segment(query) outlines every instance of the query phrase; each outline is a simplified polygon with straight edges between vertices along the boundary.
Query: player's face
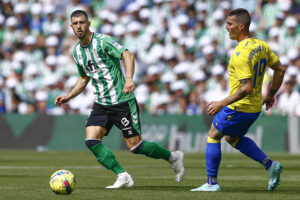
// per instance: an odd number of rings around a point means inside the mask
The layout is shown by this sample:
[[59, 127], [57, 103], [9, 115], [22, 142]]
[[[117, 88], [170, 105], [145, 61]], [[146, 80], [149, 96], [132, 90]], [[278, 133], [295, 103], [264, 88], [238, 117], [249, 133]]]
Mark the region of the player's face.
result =
[[78, 38], [84, 38], [89, 30], [90, 23], [87, 18], [83, 15], [78, 16], [80, 17], [72, 17], [71, 20], [71, 26], [75, 34]]
[[229, 37], [234, 40], [238, 40], [239, 38], [241, 27], [240, 26], [241, 24], [237, 22], [236, 16], [228, 16], [227, 18], [227, 22], [225, 28], [229, 33]]

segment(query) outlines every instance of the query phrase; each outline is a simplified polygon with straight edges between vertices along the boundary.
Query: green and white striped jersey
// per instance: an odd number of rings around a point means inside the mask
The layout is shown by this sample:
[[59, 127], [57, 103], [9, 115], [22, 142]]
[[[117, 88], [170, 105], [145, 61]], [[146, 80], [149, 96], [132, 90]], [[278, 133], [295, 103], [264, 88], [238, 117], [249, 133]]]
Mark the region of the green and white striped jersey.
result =
[[127, 101], [136, 97], [133, 92], [127, 94], [123, 91], [123, 87], [125, 82], [120, 65], [120, 61], [122, 54], [126, 49], [119, 44], [111, 37], [103, 34], [93, 33], [92, 39], [87, 47], [83, 47], [79, 42], [74, 48], [73, 53], [73, 57], [77, 66], [80, 76], [88, 76], [91, 78], [94, 89], [94, 93], [96, 97], [95, 102], [99, 104], [106, 105], [112, 105]]

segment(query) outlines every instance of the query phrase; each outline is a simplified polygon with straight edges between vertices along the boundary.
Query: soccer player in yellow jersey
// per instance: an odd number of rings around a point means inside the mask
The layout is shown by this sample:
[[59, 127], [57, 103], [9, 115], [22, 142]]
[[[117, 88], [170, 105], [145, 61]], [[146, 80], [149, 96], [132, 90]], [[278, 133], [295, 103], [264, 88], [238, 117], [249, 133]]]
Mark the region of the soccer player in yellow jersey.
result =
[[[211, 115], [216, 115], [214, 119], [208, 134], [206, 153], [207, 183], [190, 191], [220, 191], [221, 189], [217, 181], [218, 170], [221, 159], [221, 149], [220, 140], [224, 135], [226, 141], [241, 152], [250, 158], [262, 164], [268, 172], [268, 190], [274, 190], [279, 183], [282, 166], [279, 162], [273, 161], [257, 146], [253, 140], [245, 136], [249, 128], [256, 120], [261, 112], [262, 104], [266, 104], [266, 111], [274, 104], [274, 97], [279, 88], [282, 83], [285, 71], [277, 57], [267, 44], [263, 41], [250, 37], [249, 28], [251, 22], [251, 18], [247, 10], [239, 8], [231, 11], [227, 18], [226, 29], [229, 33], [230, 38], [239, 42], [231, 57], [228, 68], [229, 74], [230, 93], [229, 96], [219, 101], [213, 101], [207, 104], [207, 112]], [[274, 74], [271, 87], [266, 98], [263, 101], [261, 91], [263, 78], [267, 67], [269, 67], [274, 70]]]

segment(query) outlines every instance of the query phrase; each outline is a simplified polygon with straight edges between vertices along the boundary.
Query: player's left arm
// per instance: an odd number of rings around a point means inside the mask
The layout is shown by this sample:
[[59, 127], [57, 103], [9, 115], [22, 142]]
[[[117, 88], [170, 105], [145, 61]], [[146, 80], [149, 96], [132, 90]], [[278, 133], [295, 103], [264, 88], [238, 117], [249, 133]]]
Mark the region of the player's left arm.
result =
[[224, 106], [231, 104], [245, 97], [252, 92], [253, 86], [253, 82], [251, 77], [249, 78], [241, 79], [240, 81], [241, 87], [235, 92], [231, 95], [227, 97], [220, 101], [213, 101], [207, 104], [208, 109], [207, 110], [208, 114], [210, 115], [214, 115], [218, 113]]
[[133, 91], [135, 89], [135, 85], [132, 79], [133, 79], [135, 67], [134, 62], [134, 55], [132, 54], [127, 50], [125, 50], [122, 54], [122, 58], [124, 62], [125, 68], [125, 83], [123, 89], [123, 90], [125, 93], [129, 93]]
[[263, 105], [266, 104], [266, 108], [265, 109], [267, 110], [272, 107], [275, 101], [275, 95], [279, 89], [283, 81], [284, 75], [286, 70], [285, 69], [280, 62], [279, 60], [277, 63], [269, 67], [274, 70], [273, 78], [271, 84], [271, 86], [269, 90], [267, 95], [263, 101]]

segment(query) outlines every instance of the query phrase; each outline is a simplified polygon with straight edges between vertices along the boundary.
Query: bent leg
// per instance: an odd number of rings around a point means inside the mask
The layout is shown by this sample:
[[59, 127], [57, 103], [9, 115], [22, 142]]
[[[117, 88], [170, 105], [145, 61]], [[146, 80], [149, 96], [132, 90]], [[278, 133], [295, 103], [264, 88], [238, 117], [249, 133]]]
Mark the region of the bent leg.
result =
[[237, 138], [233, 138], [229, 136], [225, 136], [225, 140], [229, 143], [235, 148], [237, 149], [242, 153], [252, 159], [260, 163], [264, 166], [266, 170], [268, 170], [272, 164], [272, 160], [259, 148], [253, 140], [247, 137], [243, 136], [241, 138], [235, 137]]
[[262, 164], [267, 171], [268, 173], [268, 190], [271, 191], [276, 189], [280, 182], [280, 175], [282, 171], [282, 164], [276, 161], [273, 161], [269, 158], [267, 156], [255, 143], [254, 141], [249, 138], [244, 136], [239, 139], [240, 138], [232, 138], [228, 136], [227, 135], [225, 139], [226, 139], [231, 145], [237, 149], [242, 153], [252, 159]]
[[154, 142], [144, 141], [142, 140], [140, 135], [138, 135], [133, 137], [127, 138], [125, 138], [126, 146], [130, 149], [132, 153], [144, 155], [148, 157], [157, 159], [161, 158], [165, 160], [170, 162], [171, 166], [172, 167], [175, 174], [175, 181], [177, 182], [181, 182], [184, 176], [185, 171], [184, 166], [184, 155], [182, 151], [179, 151], [171, 152], [160, 146], [156, 143]]
[[106, 135], [107, 131], [104, 127], [96, 126], [90, 126], [86, 127], [86, 145], [92, 152], [96, 157], [99, 163], [100, 163], [106, 168], [113, 171], [117, 175], [125, 171], [120, 164], [119, 164], [114, 155], [109, 148], [106, 147], [102, 142], [103, 136]]
[[154, 142], [144, 141], [141, 139], [141, 135], [136, 135], [136, 136], [128, 138], [124, 138], [125, 142], [127, 146], [131, 151], [133, 153], [137, 154], [141, 154], [151, 158], [159, 159], [161, 158], [167, 161], [169, 161], [171, 156], [171, 152], [164, 148], [160, 146], [156, 143]]

